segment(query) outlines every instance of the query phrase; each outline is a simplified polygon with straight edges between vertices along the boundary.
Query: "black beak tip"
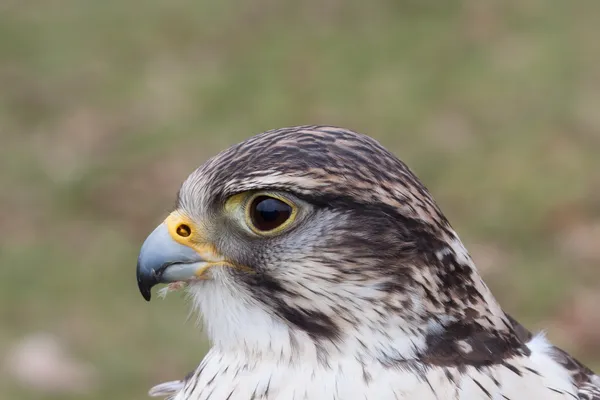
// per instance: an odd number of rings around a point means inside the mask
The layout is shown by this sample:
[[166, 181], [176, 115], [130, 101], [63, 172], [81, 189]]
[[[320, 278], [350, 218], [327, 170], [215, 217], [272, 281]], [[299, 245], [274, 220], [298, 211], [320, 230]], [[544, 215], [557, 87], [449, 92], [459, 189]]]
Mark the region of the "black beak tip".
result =
[[139, 290], [144, 299], [149, 302], [151, 299], [151, 288], [159, 283], [159, 278], [155, 271], [153, 270], [149, 272], [142, 271], [138, 262], [136, 270], [137, 281]]
[[145, 300], [149, 302], [151, 299], [151, 291], [149, 286], [145, 285], [142, 281], [138, 279], [138, 287], [140, 291], [141, 294]]

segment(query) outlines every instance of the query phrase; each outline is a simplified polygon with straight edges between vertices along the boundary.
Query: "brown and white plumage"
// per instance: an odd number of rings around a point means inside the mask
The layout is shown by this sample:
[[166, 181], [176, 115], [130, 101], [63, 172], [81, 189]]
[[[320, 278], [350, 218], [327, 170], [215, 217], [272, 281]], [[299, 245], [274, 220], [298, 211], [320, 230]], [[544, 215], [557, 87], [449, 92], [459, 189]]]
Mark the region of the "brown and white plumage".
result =
[[[600, 400], [600, 378], [567, 354], [549, 344], [543, 336], [534, 336], [505, 314], [478, 273], [467, 251], [431, 196], [407, 166], [371, 138], [344, 129], [322, 126], [303, 126], [264, 132], [222, 152], [191, 174], [181, 187], [175, 212], [146, 240], [138, 261], [138, 285], [147, 300], [155, 283], [185, 281], [195, 308], [201, 313], [213, 346], [197, 369], [184, 380], [158, 385], [150, 394], [172, 395], [174, 399], [503, 399], [577, 399]], [[257, 200], [284, 201], [291, 220], [270, 231], [257, 230], [249, 213], [256, 212]]]

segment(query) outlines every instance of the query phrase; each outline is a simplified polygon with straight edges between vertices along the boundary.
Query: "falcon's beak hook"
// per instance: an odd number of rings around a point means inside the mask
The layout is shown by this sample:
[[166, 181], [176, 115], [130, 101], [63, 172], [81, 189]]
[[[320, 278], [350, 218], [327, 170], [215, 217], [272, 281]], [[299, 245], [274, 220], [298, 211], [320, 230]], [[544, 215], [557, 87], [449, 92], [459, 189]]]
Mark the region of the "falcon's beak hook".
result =
[[138, 259], [136, 271], [138, 286], [143, 298], [150, 302], [151, 297], [151, 288], [157, 284], [186, 280], [195, 276], [196, 272], [202, 265], [206, 263], [196, 251], [190, 247], [181, 244], [175, 241], [171, 236], [166, 223], [162, 223], [149, 235], [142, 246]]
[[229, 264], [216, 254], [215, 249], [209, 245], [196, 243], [203, 241], [202, 236], [194, 224], [190, 223], [188, 218], [178, 212], [174, 212], [148, 236], [143, 244], [138, 258], [136, 271], [138, 287], [142, 295], [149, 302], [151, 298], [151, 288], [157, 284], [203, 279], [207, 279], [203, 274], [212, 266]]

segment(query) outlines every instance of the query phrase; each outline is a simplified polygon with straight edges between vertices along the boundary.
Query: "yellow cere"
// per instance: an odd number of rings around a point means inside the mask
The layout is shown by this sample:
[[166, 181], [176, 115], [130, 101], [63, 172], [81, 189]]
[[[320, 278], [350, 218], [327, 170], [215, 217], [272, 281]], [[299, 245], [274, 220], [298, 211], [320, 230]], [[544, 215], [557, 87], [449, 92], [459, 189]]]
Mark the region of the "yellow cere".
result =
[[164, 221], [172, 238], [179, 243], [188, 246], [195, 240], [199, 232], [195, 224], [186, 216], [177, 211], [173, 211]]
[[206, 271], [213, 267], [218, 266], [234, 268], [241, 270], [248, 273], [255, 273], [251, 268], [241, 265], [235, 264], [226, 260], [220, 255], [212, 244], [208, 243], [203, 231], [188, 217], [179, 211], [175, 211], [166, 218], [164, 222], [167, 226], [170, 236], [178, 243], [194, 249], [207, 262], [195, 272], [195, 277], [199, 279], [210, 279], [205, 276]]
[[217, 252], [214, 246], [208, 243], [203, 231], [188, 217], [178, 211], [174, 211], [164, 221], [173, 240], [181, 244], [192, 248], [202, 256], [202, 258], [208, 261], [220, 261], [221, 257]]

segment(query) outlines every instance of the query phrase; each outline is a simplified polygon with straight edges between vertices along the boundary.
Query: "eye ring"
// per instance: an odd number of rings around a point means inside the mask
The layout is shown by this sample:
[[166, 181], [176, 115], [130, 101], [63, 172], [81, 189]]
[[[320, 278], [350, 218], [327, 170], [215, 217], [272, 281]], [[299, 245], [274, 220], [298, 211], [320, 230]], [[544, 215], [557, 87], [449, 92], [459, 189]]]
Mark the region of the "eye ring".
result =
[[175, 230], [178, 236], [185, 238], [189, 237], [191, 235], [192, 231], [190, 226], [186, 224], [179, 224]]
[[271, 235], [279, 233], [293, 223], [297, 215], [298, 207], [286, 198], [268, 193], [258, 193], [248, 198], [246, 209], [246, 222], [248, 226], [255, 234], [262, 235]]

